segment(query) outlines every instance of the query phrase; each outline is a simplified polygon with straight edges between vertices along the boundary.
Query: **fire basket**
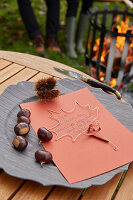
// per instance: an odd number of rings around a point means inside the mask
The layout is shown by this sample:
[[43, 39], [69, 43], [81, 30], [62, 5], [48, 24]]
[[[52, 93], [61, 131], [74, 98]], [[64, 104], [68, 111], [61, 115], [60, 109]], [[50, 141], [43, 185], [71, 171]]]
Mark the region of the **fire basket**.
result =
[[124, 11], [120, 11], [115, 6], [113, 11], [108, 10], [108, 6], [104, 6], [103, 10], [99, 11], [96, 7], [94, 12], [89, 11], [89, 25], [88, 38], [86, 52], [86, 59], [87, 73], [101, 81], [102, 81], [116, 88], [120, 87], [123, 83], [123, 81], [132, 79], [133, 75], [133, 18], [133, 13], [129, 12], [127, 7]]

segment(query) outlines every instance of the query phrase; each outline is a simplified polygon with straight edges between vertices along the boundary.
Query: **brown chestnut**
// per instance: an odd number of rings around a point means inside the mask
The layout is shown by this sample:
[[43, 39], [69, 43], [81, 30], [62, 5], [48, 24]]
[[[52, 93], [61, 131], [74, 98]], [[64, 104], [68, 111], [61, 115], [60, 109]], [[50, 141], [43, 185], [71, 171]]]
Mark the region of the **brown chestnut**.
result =
[[28, 118], [30, 117], [31, 113], [28, 109], [22, 109], [18, 112], [17, 116], [19, 119], [20, 116], [24, 116]]
[[35, 153], [35, 158], [37, 162], [41, 164], [42, 167], [44, 163], [48, 163], [52, 161], [52, 154], [50, 152], [42, 150], [37, 150]]
[[21, 151], [25, 150], [28, 144], [28, 141], [22, 136], [16, 136], [13, 141], [12, 143], [15, 149], [19, 151]]
[[19, 123], [24, 122], [28, 124], [30, 124], [31, 120], [30, 122], [30, 119], [24, 116], [20, 116], [17, 121]]
[[40, 127], [37, 132], [38, 138], [41, 140], [39, 141], [46, 142], [47, 142], [51, 140], [53, 136], [53, 135], [50, 131], [43, 127]]
[[17, 126], [14, 127], [14, 131], [16, 134], [17, 135], [23, 136], [27, 135], [30, 130], [30, 128], [29, 124], [24, 123], [26, 122], [22, 122], [15, 125]]

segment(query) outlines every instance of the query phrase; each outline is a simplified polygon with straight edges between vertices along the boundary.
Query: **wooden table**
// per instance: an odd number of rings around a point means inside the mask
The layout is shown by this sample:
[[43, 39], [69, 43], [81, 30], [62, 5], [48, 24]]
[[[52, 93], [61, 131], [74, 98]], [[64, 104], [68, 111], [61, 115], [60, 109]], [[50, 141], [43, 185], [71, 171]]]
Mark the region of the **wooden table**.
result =
[[[87, 200], [111, 200], [114, 194], [116, 194], [115, 199], [120, 200], [133, 200], [133, 164], [131, 164], [128, 171], [127, 171], [126, 175], [123, 173], [118, 173], [115, 177], [105, 184], [100, 186], [93, 186], [89, 188], [85, 191], [82, 189], [75, 189], [56, 186], [51, 186], [45, 187], [35, 182], [27, 181], [7, 175], [1, 168], [0, 173], [0, 200], [12, 199], [15, 200], [41, 200], [45, 199], [52, 200], [80, 200], [78, 199]], [[54, 61], [39, 57], [26, 54], [10, 52], [0, 51], [0, 93], [2, 93], [7, 86], [11, 84], [15, 84], [20, 81], [35, 81], [43, 77], [47, 77], [51, 75], [58, 79], [59, 78], [63, 78], [68, 77], [59, 73], [55, 71], [53, 67], [57, 67], [66, 69], [74, 71], [78, 71], [67, 66]], [[123, 181], [118, 191], [117, 187], [120, 181], [123, 177], [124, 174], [125, 176]]]

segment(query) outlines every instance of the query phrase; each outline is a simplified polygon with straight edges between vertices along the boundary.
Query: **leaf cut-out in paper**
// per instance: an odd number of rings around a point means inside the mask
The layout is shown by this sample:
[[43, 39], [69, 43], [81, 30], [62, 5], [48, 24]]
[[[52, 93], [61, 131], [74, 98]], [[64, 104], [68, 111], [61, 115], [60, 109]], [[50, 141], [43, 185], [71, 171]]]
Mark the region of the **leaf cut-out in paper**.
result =
[[66, 136], [71, 138], [73, 142], [82, 134], [88, 133], [87, 132], [88, 128], [91, 123], [98, 119], [99, 107], [91, 108], [89, 104], [88, 104], [84, 106], [80, 104], [77, 102], [75, 102], [73, 107], [71, 110], [67, 110], [61, 109], [59, 111], [55, 111], [49, 110], [50, 116], [51, 119], [56, 121], [57, 123], [54, 127], [50, 127], [49, 130], [54, 133], [56, 134], [56, 140], [58, 140]]

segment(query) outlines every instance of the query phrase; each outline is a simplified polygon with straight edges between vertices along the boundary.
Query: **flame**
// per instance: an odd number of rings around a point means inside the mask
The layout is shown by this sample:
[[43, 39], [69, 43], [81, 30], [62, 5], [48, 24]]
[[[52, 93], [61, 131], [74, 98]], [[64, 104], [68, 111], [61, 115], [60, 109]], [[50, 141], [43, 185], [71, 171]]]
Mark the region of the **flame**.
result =
[[99, 80], [103, 82], [105, 78], [104, 76], [106, 75], [102, 72], [100, 72], [99, 75]]
[[113, 87], [115, 87], [117, 80], [118, 79], [114, 78], [110, 81], [110, 86]]
[[[114, 19], [114, 23], [115, 23], [112, 27], [112, 31], [113, 31], [115, 27], [117, 27], [118, 33], [127, 33], [128, 30], [131, 30], [131, 34], [133, 34], [133, 25], [131, 26], [129, 26], [130, 19], [129, 21], [129, 19], [126, 15], [124, 19], [116, 26], [116, 22], [118, 23], [120, 20], [120, 16], [118, 16]], [[107, 65], [107, 58], [110, 50], [110, 46], [112, 39], [112, 37], [106, 37], [105, 39], [104, 37], [103, 49], [101, 54], [101, 58], [100, 59], [103, 64]], [[133, 63], [133, 37], [132, 39], [131, 37], [130, 42], [128, 53], [126, 60], [125, 70], [126, 68], [127, 70], [127, 66], [132, 63]], [[125, 37], [119, 36], [117, 36], [116, 43], [116, 48], [118, 49], [120, 53], [119, 53], [121, 56], [125, 42]], [[98, 57], [99, 50], [100, 44], [100, 38], [98, 38], [93, 48], [94, 53], [94, 57], [92, 58], [97, 59]], [[111, 87], [114, 87], [116, 83], [116, 79], [112, 79], [110, 83]], [[100, 75], [99, 73], [100, 77], [100, 81], [104, 81], [104, 76], [106, 75]]]
[[[101, 62], [105, 64], [106, 64], [106, 56], [108, 55], [109, 51], [110, 44], [112, 40], [112, 38], [110, 37], [108, 37], [104, 39], [103, 48], [103, 50], [101, 54]], [[98, 57], [100, 43], [100, 39], [99, 37], [96, 41], [96, 43], [93, 48], [94, 53], [95, 51], [95, 56], [92, 58], [97, 59]]]
[[102, 81], [104, 81], [104, 77], [100, 77], [100, 81], [104, 82]]
[[[129, 23], [129, 19], [126, 15], [125, 20], [121, 21], [120, 25], [117, 25], [118, 33], [127, 33], [128, 30], [130, 30]], [[117, 48], [122, 52], [125, 41], [125, 37], [117, 36], [116, 45]]]

